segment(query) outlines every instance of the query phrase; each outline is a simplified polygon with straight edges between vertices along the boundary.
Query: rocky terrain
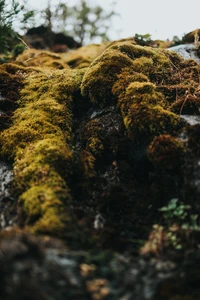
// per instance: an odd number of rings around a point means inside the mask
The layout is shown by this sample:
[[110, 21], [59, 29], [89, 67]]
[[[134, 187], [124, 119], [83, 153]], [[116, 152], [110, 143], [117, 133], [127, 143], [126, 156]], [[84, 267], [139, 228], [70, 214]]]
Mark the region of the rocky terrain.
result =
[[[199, 45], [186, 40], [184, 51], [139, 45], [134, 39], [130, 39], [85, 46], [60, 53], [33, 48], [27, 49], [6, 63], [0, 65], [0, 188], [0, 271], [0, 299], [22, 299], [80, 299], [163, 300], [189, 300], [200, 299], [199, 283], [200, 277], [199, 267], [200, 223], [199, 217], [200, 181], [200, 80]], [[188, 53], [188, 44], [192, 45]]]

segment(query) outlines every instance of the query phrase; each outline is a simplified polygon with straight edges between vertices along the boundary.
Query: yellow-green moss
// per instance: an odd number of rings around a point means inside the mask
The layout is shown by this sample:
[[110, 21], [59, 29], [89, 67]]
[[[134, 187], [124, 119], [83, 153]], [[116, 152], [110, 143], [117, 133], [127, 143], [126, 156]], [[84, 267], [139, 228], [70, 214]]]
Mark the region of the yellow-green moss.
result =
[[[82, 94], [90, 99], [91, 102], [102, 107], [116, 103], [121, 110], [125, 125], [130, 138], [138, 138], [144, 136], [152, 137], [159, 134], [172, 132], [178, 128], [180, 123], [179, 117], [174, 113], [171, 112], [172, 104], [179, 100], [179, 97], [186, 96], [186, 92], [193, 94], [199, 97], [199, 82], [200, 66], [195, 62], [189, 61], [185, 61], [177, 54], [164, 49], [157, 49], [135, 45], [129, 41], [122, 43], [116, 43], [107, 48], [90, 66], [84, 75], [81, 87]], [[93, 139], [91, 143], [92, 146], [96, 145], [97, 141]]]
[[126, 90], [124, 94], [120, 94], [118, 102], [118, 104], [121, 109], [123, 115], [125, 116], [128, 112], [132, 104], [138, 104], [143, 103], [154, 105], [158, 104], [162, 106], [166, 105], [166, 102], [162, 93], [156, 91], [156, 86], [150, 82], [140, 82], [137, 81], [130, 83]]
[[165, 133], [169, 133], [174, 131], [178, 129], [180, 125], [180, 118], [173, 113], [169, 111], [164, 109], [159, 105], [151, 105], [144, 103], [140, 104], [133, 104], [129, 109], [128, 114], [124, 116], [124, 123], [128, 133], [129, 137], [133, 139], [148, 138]]
[[104, 149], [102, 131], [102, 124], [97, 120], [92, 120], [88, 122], [84, 128], [82, 135], [82, 142], [85, 149], [87, 151], [91, 152], [93, 155], [98, 156], [102, 153]]
[[[66, 206], [71, 198], [70, 193], [64, 181], [60, 177], [60, 185], [57, 181], [54, 185], [46, 183], [41, 183], [35, 186], [33, 186], [25, 192], [19, 197], [19, 205], [23, 205], [23, 211], [27, 216], [25, 224], [31, 228], [31, 231], [40, 232], [50, 233], [51, 235], [60, 234], [64, 229], [66, 225], [70, 225], [69, 223], [71, 219], [66, 212], [69, 208]], [[42, 225], [40, 228], [39, 224]]]
[[97, 44], [92, 44], [81, 47], [76, 50], [72, 50], [66, 53], [61, 54], [61, 56], [65, 63], [66, 63], [72, 68], [76, 68], [80, 69], [81, 68], [88, 67], [93, 61], [97, 57], [102, 54], [102, 53], [110, 43], [106, 42], [107, 43]]
[[108, 104], [113, 102], [113, 96], [111, 92], [113, 86], [117, 78], [117, 75], [120, 74], [123, 69], [132, 65], [132, 60], [127, 56], [123, 54], [116, 50], [111, 50], [109, 47], [105, 52], [92, 63], [89, 68], [84, 75], [81, 87], [82, 95], [89, 97], [90, 101], [94, 103], [98, 103], [102, 107]]
[[69, 66], [64, 62], [59, 54], [53, 53], [48, 51], [32, 49], [27, 49], [29, 50], [25, 50], [22, 54], [17, 57], [16, 62], [18, 64], [29, 67], [40, 67], [45, 68], [43, 67], [54, 69], [60, 69], [69, 68]]
[[130, 67], [132, 68], [124, 68], [120, 74], [116, 76], [118, 77], [117, 78], [112, 88], [112, 93], [116, 98], [123, 97], [123, 96], [126, 91], [126, 89], [129, 85], [131, 83], [136, 81], [137, 82], [146, 82], [148, 81], [148, 77], [140, 73], [136, 72], [135, 72], [134, 68]]
[[24, 87], [21, 92], [21, 96], [18, 102], [19, 107], [15, 112], [12, 119], [12, 126], [6, 130], [3, 131], [0, 137], [1, 155], [14, 158], [14, 181], [16, 192], [19, 196], [19, 204], [21, 215], [25, 225], [35, 232], [39, 232], [63, 235], [67, 234], [75, 226], [69, 204], [71, 200], [70, 190], [68, 184], [68, 180], [73, 168], [74, 162], [72, 150], [71, 151], [73, 138], [72, 131], [72, 102], [79, 92], [81, 80], [84, 74], [83, 70], [69, 70], [53, 71], [51, 74], [41, 73], [29, 75], [24, 82]]
[[195, 30], [188, 33], [184, 35], [182, 39], [182, 43], [194, 43], [195, 41], [195, 36], [198, 36], [199, 38], [200, 34], [200, 30], [199, 28]]
[[[148, 80], [157, 85], [163, 84], [171, 80], [171, 76], [175, 71], [177, 74], [177, 68], [175, 64], [181, 63], [181, 59], [178, 55], [162, 49], [155, 49], [148, 47], [143, 47], [134, 45], [129, 42], [121, 43], [111, 46], [99, 57], [91, 64], [88, 70], [85, 74], [82, 83], [82, 94], [89, 97], [92, 102], [97, 103], [101, 106], [112, 103], [116, 95], [116, 82], [118, 78], [122, 78], [122, 73], [127, 74], [129, 72], [130, 80], [135, 81], [143, 81]], [[136, 76], [137, 72], [141, 75]], [[120, 96], [118, 92], [116, 96]]]

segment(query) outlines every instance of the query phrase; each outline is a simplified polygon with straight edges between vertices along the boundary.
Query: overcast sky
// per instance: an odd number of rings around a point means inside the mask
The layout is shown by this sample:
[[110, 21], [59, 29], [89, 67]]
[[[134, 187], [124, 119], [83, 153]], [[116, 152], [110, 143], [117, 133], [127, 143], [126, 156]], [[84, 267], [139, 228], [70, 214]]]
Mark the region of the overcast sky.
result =
[[[159, 39], [164, 40], [173, 38], [173, 36], [177, 36], [180, 38], [185, 34], [200, 27], [200, 0], [115, 0], [116, 3], [115, 8], [115, 12], [119, 13], [121, 17], [118, 17], [113, 20], [109, 35], [111, 39], [126, 38], [135, 35], [135, 33], [142, 34], [150, 33], [153, 39]], [[106, 9], [109, 9], [113, 0], [85, 0], [91, 5], [99, 5]], [[44, 8], [48, 0], [28, 0], [30, 4], [33, 8], [40, 9]], [[66, 0], [66, 4], [73, 5], [79, 1], [77, 0]], [[51, 0], [53, 4], [59, 3], [59, 0]]]

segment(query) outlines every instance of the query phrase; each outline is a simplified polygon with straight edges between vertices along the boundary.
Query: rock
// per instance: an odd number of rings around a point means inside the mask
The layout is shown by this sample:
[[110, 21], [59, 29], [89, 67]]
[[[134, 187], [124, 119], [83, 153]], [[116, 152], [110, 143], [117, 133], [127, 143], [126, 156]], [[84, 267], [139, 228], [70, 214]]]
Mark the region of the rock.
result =
[[174, 51], [180, 55], [185, 59], [193, 59], [197, 61], [198, 62], [200, 62], [200, 55], [198, 45], [197, 47], [194, 43], [192, 44], [181, 44], [173, 47], [167, 48], [171, 51]]
[[67, 36], [63, 33], [55, 33], [48, 28], [43, 25], [40, 25], [42, 26], [30, 28], [27, 32], [25, 36], [23, 37], [24, 41], [28, 44], [30, 48], [40, 49], [49, 50], [53, 50], [56, 52], [63, 52], [64, 48], [61, 47], [66, 46], [65, 50], [72, 49], [76, 49], [80, 47], [80, 43], [76, 42], [73, 37], [69, 36]]

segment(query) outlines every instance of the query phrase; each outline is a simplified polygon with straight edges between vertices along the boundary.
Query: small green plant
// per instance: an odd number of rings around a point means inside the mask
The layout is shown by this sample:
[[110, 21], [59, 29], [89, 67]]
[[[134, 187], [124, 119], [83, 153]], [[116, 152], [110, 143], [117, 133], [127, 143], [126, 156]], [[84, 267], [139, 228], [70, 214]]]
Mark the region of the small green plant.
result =
[[134, 37], [134, 39], [139, 45], [144, 46], [149, 46], [152, 42], [151, 36], [150, 34], [146, 34], [142, 35], [143, 34], [138, 34], [136, 33]]
[[190, 214], [191, 207], [190, 205], [186, 205], [178, 199], [174, 198], [169, 201], [168, 205], [159, 209], [163, 214], [164, 219], [167, 221], [167, 236], [170, 242], [170, 243], [174, 249], [179, 250], [183, 249], [184, 241], [186, 238], [187, 240], [191, 233], [198, 231], [200, 231], [200, 226], [198, 218], [199, 216], [196, 214]]
[[190, 205], [186, 205], [182, 202], [178, 201], [180, 200], [176, 198], [172, 198], [174, 199], [171, 199], [167, 206], [160, 208], [159, 211], [163, 212], [163, 217], [171, 224], [173, 223], [171, 222], [181, 223], [179, 222], [185, 220], [188, 214], [188, 212], [187, 211], [191, 209], [191, 207]]

